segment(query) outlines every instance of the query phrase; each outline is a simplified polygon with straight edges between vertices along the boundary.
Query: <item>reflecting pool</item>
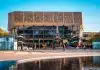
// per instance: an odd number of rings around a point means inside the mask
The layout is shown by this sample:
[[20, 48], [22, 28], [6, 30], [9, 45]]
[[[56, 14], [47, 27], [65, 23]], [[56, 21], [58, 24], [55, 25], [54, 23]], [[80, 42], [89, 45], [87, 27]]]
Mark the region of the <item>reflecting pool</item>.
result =
[[8, 61], [0, 61], [0, 70], [14, 70], [14, 65], [16, 68], [16, 61], [12, 60]]
[[94, 57], [81, 57], [67, 58], [53, 59], [41, 60], [29, 62], [17, 64], [16, 69], [17, 70], [100, 70], [100, 56], [96, 56]]

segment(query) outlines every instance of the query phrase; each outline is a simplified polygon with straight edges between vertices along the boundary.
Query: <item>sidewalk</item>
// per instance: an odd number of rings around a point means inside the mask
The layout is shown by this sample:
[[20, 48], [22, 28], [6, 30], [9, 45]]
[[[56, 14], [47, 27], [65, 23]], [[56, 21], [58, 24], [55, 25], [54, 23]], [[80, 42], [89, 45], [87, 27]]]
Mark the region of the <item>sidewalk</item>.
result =
[[39, 60], [44, 59], [48, 59], [61, 58], [72, 57], [76, 57], [91, 56], [100, 56], [100, 50], [93, 50], [85, 49], [87, 50], [81, 49], [66, 49], [65, 51], [61, 49], [51, 50], [47, 50], [49, 49], [45, 50], [47, 49], [43, 50], [39, 50], [27, 51], [0, 51], [0, 61], [9, 60], [17, 60], [18, 63], [22, 63], [25, 62]]

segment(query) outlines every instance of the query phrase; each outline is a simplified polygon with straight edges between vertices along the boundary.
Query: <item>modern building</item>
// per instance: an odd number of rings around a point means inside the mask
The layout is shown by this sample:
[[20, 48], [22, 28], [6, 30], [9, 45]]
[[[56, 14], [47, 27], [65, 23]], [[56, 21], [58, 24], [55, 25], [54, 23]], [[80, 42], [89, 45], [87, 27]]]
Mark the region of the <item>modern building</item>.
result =
[[42, 43], [46, 43], [49, 46], [51, 42], [53, 42], [55, 38], [59, 38], [63, 40], [70, 40], [70, 39], [75, 37], [80, 38], [82, 35], [83, 30], [82, 21], [82, 12], [38, 12], [22, 11], [14, 11], [16, 12], [11, 12], [7, 15], [9, 16], [8, 23], [8, 29], [11, 35], [12, 33], [16, 34], [17, 42], [18, 42], [18, 46], [22, 44], [24, 46], [29, 46], [31, 47], [37, 45], [39, 47], [40, 47]]
[[94, 49], [100, 49], [100, 38], [99, 38], [97, 39], [96, 39], [92, 42], [93, 48]]
[[4, 36], [6, 37], [1, 36], [3, 37], [0, 37], [0, 50], [15, 50], [13, 46], [13, 38], [9, 36]]

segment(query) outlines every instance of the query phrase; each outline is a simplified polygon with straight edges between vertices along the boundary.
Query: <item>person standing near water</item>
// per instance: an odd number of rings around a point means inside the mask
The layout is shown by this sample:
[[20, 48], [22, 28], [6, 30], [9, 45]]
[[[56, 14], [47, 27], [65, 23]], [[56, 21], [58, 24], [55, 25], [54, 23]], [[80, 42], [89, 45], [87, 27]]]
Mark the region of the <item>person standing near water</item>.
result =
[[51, 43], [51, 47], [52, 47], [54, 51], [55, 47], [54, 43]]
[[42, 45], [44, 50], [46, 47], [46, 43], [43, 43]]
[[63, 42], [62, 47], [63, 45], [63, 49], [65, 52], [65, 44]]
[[62, 41], [62, 45], [64, 52], [65, 50], [65, 44], [62, 39], [61, 43]]

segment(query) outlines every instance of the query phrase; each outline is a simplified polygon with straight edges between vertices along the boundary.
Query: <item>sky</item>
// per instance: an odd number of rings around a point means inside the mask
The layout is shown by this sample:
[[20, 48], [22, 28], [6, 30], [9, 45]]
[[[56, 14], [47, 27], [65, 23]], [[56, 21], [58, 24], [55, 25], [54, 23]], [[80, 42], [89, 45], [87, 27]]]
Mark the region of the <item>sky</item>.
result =
[[56, 11], [60, 12], [58, 11], [63, 12], [82, 12], [83, 23], [84, 27], [84, 31], [87, 32], [99, 32], [100, 30], [100, 0], [0, 0], [0, 28], [2, 28], [7, 31], [8, 27], [8, 14], [9, 12], [18, 11]]

